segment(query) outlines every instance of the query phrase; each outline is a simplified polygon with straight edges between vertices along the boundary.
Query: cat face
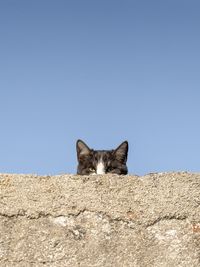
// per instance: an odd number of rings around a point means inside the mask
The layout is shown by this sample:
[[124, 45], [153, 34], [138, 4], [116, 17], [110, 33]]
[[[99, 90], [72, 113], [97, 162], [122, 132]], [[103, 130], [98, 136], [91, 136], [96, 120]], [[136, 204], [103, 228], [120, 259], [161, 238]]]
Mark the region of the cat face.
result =
[[126, 164], [128, 153], [128, 142], [126, 141], [121, 144], [114, 150], [94, 150], [89, 148], [82, 140], [78, 140], [76, 144], [77, 155], [78, 161], [77, 174], [81, 175], [100, 174], [112, 173], [121, 175], [122, 174], [127, 174], [128, 170]]

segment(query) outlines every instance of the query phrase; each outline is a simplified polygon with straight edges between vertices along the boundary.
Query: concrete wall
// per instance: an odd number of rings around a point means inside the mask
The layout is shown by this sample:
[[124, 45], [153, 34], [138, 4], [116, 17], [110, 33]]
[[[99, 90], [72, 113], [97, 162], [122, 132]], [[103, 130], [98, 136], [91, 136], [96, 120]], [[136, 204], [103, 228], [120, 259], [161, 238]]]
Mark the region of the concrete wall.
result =
[[121, 266], [154, 267], [171, 267], [176, 266], [195, 267], [200, 266], [200, 174], [174, 173], [153, 174], [142, 177], [108, 175], [100, 176], [81, 176], [71, 175], [49, 176], [21, 175], [10, 175], [4, 174], [0, 175], [0, 266], [22, 266], [26, 267], [33, 266], [74, 267], [78, 266], [85, 267], [95, 266], [116, 267]]

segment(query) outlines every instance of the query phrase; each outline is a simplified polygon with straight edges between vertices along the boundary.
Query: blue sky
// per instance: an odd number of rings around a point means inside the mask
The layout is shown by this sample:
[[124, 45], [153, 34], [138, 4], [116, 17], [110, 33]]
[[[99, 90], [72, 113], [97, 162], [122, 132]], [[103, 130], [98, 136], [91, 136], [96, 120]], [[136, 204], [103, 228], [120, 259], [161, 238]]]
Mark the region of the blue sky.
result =
[[32, 1], [22, 0], [7, 0], [0, 2], [0, 101], [0, 172], [15, 173], [55, 174], [76, 172], [76, 158], [75, 143], [78, 138], [82, 139], [91, 147], [99, 149], [109, 149], [117, 147], [123, 140], [128, 140], [130, 146], [128, 163], [129, 173], [141, 175], [151, 172], [180, 171], [199, 172], [200, 130], [200, 13], [200, 1], [170, 0], [166, 1], [154, 0], [123, 1], [115, 0], [75, 0], [71, 1], [57, 0], [36, 0]]

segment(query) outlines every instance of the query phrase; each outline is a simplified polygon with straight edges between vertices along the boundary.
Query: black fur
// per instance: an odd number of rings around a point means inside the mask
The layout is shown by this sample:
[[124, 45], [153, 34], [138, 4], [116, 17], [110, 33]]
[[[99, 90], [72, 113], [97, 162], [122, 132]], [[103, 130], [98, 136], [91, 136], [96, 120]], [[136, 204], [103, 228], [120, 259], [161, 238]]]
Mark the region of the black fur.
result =
[[128, 143], [129, 142], [125, 141], [119, 145], [116, 149], [112, 150], [97, 150], [91, 149], [81, 140], [77, 140], [76, 146], [78, 163], [77, 172], [77, 174], [82, 175], [88, 175], [92, 174], [96, 172], [96, 168], [98, 161], [101, 157], [105, 166], [105, 173], [112, 173], [121, 175], [123, 174], [124, 175], [128, 173], [127, 165], [126, 165], [128, 153]]

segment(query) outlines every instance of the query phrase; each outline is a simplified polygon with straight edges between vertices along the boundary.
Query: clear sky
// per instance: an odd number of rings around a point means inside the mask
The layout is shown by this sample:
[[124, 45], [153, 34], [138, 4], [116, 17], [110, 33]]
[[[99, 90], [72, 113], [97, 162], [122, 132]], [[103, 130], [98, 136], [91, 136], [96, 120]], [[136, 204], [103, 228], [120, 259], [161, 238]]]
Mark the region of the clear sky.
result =
[[71, 1], [63, 0], [6, 0], [0, 2], [0, 172], [48, 174], [75, 173], [77, 163], [76, 158], [75, 143], [78, 138], [83, 139], [90, 147], [98, 149], [111, 149], [117, 147], [123, 140], [128, 140], [130, 146], [128, 163], [129, 173], [141, 175], [151, 172], [180, 171], [200, 172], [200, 4], [200, 0], [169, 0], [165, 1], [155, 0], [75, 0]]

